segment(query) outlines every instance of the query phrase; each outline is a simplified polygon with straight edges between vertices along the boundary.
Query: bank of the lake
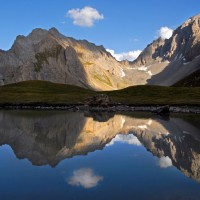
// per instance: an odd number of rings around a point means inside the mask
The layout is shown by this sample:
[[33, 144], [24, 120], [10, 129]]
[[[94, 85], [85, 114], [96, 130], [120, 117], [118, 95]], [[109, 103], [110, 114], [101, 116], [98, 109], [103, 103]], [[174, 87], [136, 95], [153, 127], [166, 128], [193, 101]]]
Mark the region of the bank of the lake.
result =
[[54, 83], [42, 81], [28, 81], [2, 86], [0, 88], [0, 107], [13, 109], [17, 108], [22, 109], [75, 109], [82, 110], [91, 108], [83, 104], [85, 100], [99, 94], [103, 94], [108, 95], [112, 102], [108, 107], [97, 108], [97, 109], [115, 111], [140, 110], [151, 111], [161, 106], [165, 105], [169, 105], [171, 111], [178, 112], [199, 112], [200, 106], [200, 87], [173, 87], [151, 86], [134, 86], [120, 90], [112, 91], [95, 91], [74, 86]]

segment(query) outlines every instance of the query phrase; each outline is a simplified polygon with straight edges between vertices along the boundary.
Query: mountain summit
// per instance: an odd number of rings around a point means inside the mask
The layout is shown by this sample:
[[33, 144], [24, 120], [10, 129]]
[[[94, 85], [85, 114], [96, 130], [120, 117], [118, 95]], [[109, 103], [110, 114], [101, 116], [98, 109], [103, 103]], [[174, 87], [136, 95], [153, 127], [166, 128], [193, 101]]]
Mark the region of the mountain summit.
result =
[[124, 61], [119, 63], [103, 46], [97, 46], [85, 40], [78, 40], [62, 35], [57, 29], [53, 28], [49, 30], [39, 29], [33, 30], [27, 37], [23, 36], [18, 36], [15, 41], [11, 49], [7, 51], [0, 50], [0, 85], [2, 85], [29, 80], [44, 80], [58, 83], [62, 83], [75, 85], [96, 90], [112, 90], [124, 88], [133, 85], [142, 85], [146, 84], [157, 85], [164, 85], [169, 86], [179, 81], [200, 68], [200, 14], [189, 19], [174, 31], [172, 37], [168, 39], [159, 38], [146, 47], [137, 59], [133, 62]]
[[[143, 66], [148, 70], [152, 71], [153, 76], [148, 80], [148, 84], [163, 85], [171, 85], [200, 68], [200, 14], [199, 14], [189, 19], [175, 30], [174, 31], [172, 37], [168, 39], [164, 40], [159, 38], [145, 48], [138, 58], [130, 65], [134, 67]], [[154, 72], [156, 69], [156, 73]], [[157, 72], [160, 71], [160, 73]]]
[[111, 90], [121, 88], [128, 86], [131, 82], [124, 78], [125, 75], [123, 71], [126, 65], [118, 62], [107, 52], [103, 46], [97, 46], [84, 40], [76, 40], [72, 38], [66, 37], [61, 34], [54, 28], [53, 28], [48, 31], [41, 29], [34, 29], [27, 37], [23, 36], [18, 36], [10, 50], [6, 52], [0, 51], [0, 74], [1, 84], [6, 84], [29, 80], [44, 80], [59, 83], [65, 83], [98, 90]]

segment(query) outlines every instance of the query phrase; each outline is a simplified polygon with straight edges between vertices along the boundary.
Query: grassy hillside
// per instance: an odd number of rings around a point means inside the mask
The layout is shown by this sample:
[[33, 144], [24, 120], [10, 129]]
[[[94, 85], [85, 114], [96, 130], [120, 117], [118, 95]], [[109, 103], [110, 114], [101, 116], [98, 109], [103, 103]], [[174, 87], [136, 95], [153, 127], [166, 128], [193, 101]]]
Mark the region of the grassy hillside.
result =
[[180, 105], [196, 105], [200, 105], [200, 87], [193, 88], [179, 87], [170, 87], [154, 86], [150, 86], [144, 85], [146, 86], [135, 86], [131, 87], [121, 90], [116, 91], [108, 92], [109, 96], [113, 97], [115, 101], [123, 103], [139, 105], [142, 104], [142, 105], [147, 104], [145, 105], [159, 104]]
[[51, 103], [76, 103], [89, 96], [91, 96], [95, 94], [95, 92], [75, 86], [61, 84], [57, 84], [49, 82], [41, 81], [24, 81], [26, 82], [15, 83], [17, 84], [12, 84], [0, 87], [0, 103], [32, 103], [36, 102]]
[[181, 87], [179, 86], [186, 87], [200, 87], [200, 70], [198, 70], [196, 71], [190, 75], [181, 80], [174, 85], [174, 86]]
[[0, 87], [0, 104], [7, 103], [49, 103], [53, 104], [68, 103], [76, 103], [81, 102], [85, 99], [89, 97], [93, 96], [98, 93], [104, 93], [109, 95], [114, 102], [118, 102], [128, 104], [140, 105], [167, 104], [177, 104], [181, 105], [185, 104], [190, 105], [200, 105], [200, 87], [191, 88], [183, 87], [172, 87], [150, 86], [136, 86], [127, 88], [122, 90], [107, 92], [98, 92], [92, 91], [85, 89], [79, 87], [61, 84], [57, 84], [43, 81], [28, 81], [19, 83], [3, 86]]

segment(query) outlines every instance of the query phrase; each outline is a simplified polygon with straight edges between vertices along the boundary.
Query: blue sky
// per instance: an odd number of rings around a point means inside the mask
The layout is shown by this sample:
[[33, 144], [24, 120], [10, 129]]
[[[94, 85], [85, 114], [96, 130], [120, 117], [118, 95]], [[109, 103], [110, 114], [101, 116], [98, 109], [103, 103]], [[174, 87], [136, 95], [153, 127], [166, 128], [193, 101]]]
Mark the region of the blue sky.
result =
[[[27, 0], [1, 0], [0, 13], [0, 48], [5, 50], [10, 48], [17, 35], [26, 35], [30, 33], [33, 28], [41, 28], [48, 29], [55, 26], [60, 32], [67, 36], [73, 37], [77, 39], [85, 39], [98, 45], [102, 44], [107, 48], [115, 50], [115, 52], [126, 52], [136, 50], [141, 50], [157, 36], [158, 30], [162, 27], [167, 27], [174, 29], [190, 17], [199, 13], [200, 11], [200, 0], [170, 0], [166, 1], [156, 0], [141, 0], [137, 1], [131, 0], [35, 0], [31, 1]], [[70, 16], [68, 12], [73, 9], [81, 9], [87, 6], [95, 9], [102, 18], [94, 22], [93, 26], [87, 27], [79, 26], [73, 24], [73, 20]]]

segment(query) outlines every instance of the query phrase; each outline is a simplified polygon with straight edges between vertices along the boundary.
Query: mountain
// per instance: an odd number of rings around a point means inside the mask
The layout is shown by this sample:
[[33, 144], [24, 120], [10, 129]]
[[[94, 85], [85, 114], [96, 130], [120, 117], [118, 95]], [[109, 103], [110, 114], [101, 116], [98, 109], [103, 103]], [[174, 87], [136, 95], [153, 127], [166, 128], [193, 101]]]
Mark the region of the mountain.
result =
[[123, 88], [134, 85], [146, 85], [144, 84], [170, 86], [194, 72], [200, 68], [200, 14], [192, 17], [175, 30], [171, 38], [166, 40], [159, 38], [145, 48], [139, 57], [133, 62], [124, 61], [119, 62], [102, 46], [97, 46], [85, 40], [76, 40], [72, 38], [66, 37], [53, 28], [49, 30], [39, 29], [35, 29], [27, 36], [18, 36], [15, 41], [11, 49], [7, 51], [0, 50], [0, 85], [2, 85], [29, 80], [43, 80], [57, 83], [61, 83], [75, 85], [95, 90], [114, 90]]
[[147, 80], [147, 84], [154, 85], [163, 85], [168, 86], [173, 84], [180, 80], [199, 69], [200, 69], [200, 64], [199, 66], [200, 60], [200, 14], [189, 19], [174, 31], [172, 37], [168, 39], [164, 40], [161, 38], [159, 38], [145, 48], [144, 50], [135, 61], [131, 63], [131, 67], [139, 67], [144, 70], [149, 72], [152, 76]]
[[125, 76], [123, 70], [127, 67], [125, 62], [121, 63], [117, 61], [107, 52], [103, 46], [97, 46], [84, 40], [76, 40], [72, 38], [66, 37], [61, 34], [54, 28], [53, 28], [48, 31], [41, 29], [35, 29], [27, 37], [23, 36], [18, 36], [15, 41], [12, 47], [9, 51], [0, 51], [0, 81], [1, 85], [23, 81], [28, 80], [44, 80], [59, 83], [69, 84], [97, 90], [112, 90], [126, 87], [132, 84], [132, 76], [130, 75]]

